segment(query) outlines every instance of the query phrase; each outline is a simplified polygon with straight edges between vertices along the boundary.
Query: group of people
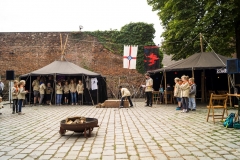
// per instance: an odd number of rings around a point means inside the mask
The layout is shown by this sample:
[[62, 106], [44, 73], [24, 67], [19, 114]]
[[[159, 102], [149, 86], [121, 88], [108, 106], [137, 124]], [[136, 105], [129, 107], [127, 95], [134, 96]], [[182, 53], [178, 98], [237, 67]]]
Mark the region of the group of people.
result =
[[[58, 105], [67, 104], [65, 105], [69, 104], [69, 102], [73, 105], [83, 104], [83, 97], [84, 85], [81, 80], [78, 80], [78, 83], [73, 79], [70, 80], [70, 82], [66, 80], [67, 81], [58, 81], [55, 87], [55, 91], [53, 88], [53, 84], [50, 77], [50, 80], [46, 81], [38, 76], [32, 83], [34, 98], [34, 104], [32, 105], [36, 105], [38, 100], [40, 106], [41, 104], [42, 106], [44, 97], [45, 97], [46, 101], [46, 104], [50, 105], [52, 101], [52, 98], [54, 94], [54, 90], [56, 93], [56, 104]], [[71, 101], [70, 101], [69, 100], [69, 96], [70, 94]]]
[[[175, 83], [173, 90], [172, 88], [168, 83], [167, 86], [166, 91], [173, 91], [174, 93], [174, 97], [177, 99], [178, 105], [176, 109], [177, 110], [182, 110], [183, 113], [186, 113], [190, 111], [196, 111], [196, 103], [195, 99], [196, 93], [196, 85], [194, 81], [194, 78], [190, 78], [187, 76], [184, 75], [180, 78], [177, 77], [174, 79]], [[145, 75], [146, 81], [145, 85], [141, 85], [145, 88], [146, 102], [146, 107], [152, 107], [152, 99], [153, 85], [153, 81], [149, 73], [146, 73]], [[162, 94], [163, 96], [164, 92], [162, 85], [160, 85], [159, 91], [161, 96]]]
[[194, 81], [194, 78], [190, 78], [187, 76], [183, 75], [181, 78], [181, 79], [177, 77], [174, 79], [175, 83], [174, 90], [174, 97], [176, 97], [178, 104], [176, 110], [182, 110], [183, 113], [186, 113], [190, 111], [196, 111], [196, 103], [195, 99], [196, 93], [196, 85]]

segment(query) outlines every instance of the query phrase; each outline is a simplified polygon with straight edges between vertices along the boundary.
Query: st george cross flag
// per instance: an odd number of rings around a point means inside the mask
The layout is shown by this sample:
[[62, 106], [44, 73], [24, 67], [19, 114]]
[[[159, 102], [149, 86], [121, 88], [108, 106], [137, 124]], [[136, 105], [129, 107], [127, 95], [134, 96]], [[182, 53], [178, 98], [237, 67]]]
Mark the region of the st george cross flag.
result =
[[136, 60], [137, 56], [138, 46], [124, 45], [124, 49], [123, 64], [123, 68], [134, 69], [136, 69]]

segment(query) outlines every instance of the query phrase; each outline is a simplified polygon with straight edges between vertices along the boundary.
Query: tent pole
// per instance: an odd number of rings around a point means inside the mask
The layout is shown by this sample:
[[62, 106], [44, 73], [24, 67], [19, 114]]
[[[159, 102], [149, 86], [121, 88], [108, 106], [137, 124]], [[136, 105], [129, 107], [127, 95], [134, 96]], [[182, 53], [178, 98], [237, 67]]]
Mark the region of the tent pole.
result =
[[192, 78], [194, 78], [194, 70], [192, 66]]
[[203, 53], [203, 49], [202, 38], [202, 34], [200, 32], [200, 43], [201, 49], [201, 53]]
[[205, 82], [204, 84], [205, 80], [205, 70], [202, 71], [201, 80], [201, 102], [204, 102], [205, 100], [205, 94], [204, 96], [205, 90]]
[[31, 103], [31, 92], [32, 94], [31, 87], [31, 76], [30, 74], [30, 79], [29, 92], [29, 106]]
[[164, 77], [165, 83], [164, 81], [165, 85], [165, 91], [164, 89], [165, 94], [164, 92], [165, 95], [165, 104], [167, 104], [167, 94], [166, 87], [167, 89], [166, 76], [166, 71], [164, 71]]
[[[229, 94], [231, 93], [230, 88], [231, 88], [230, 85], [230, 78], [228, 74], [227, 73], [228, 83], [228, 88], [229, 92], [228, 90]], [[229, 98], [230, 105], [232, 108], [232, 103], [230, 95], [228, 98]]]
[[56, 104], [56, 72], [54, 75], [54, 79], [55, 89], [55, 106]]

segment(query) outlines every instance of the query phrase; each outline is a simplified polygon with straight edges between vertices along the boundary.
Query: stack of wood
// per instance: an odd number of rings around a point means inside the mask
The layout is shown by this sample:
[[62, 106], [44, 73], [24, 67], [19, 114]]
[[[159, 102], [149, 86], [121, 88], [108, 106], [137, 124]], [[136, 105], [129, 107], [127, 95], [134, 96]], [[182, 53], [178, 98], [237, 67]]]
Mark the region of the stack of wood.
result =
[[105, 108], [105, 104], [103, 103], [98, 103], [96, 106], [96, 108]]
[[68, 124], [81, 124], [86, 123], [86, 118], [84, 117], [76, 117], [72, 118], [67, 118], [65, 123]]

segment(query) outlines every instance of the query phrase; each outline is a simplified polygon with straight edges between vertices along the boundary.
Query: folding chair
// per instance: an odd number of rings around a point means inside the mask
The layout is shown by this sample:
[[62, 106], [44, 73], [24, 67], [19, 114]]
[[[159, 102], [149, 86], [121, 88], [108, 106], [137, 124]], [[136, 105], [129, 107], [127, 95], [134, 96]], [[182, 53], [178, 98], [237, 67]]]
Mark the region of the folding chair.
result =
[[[225, 111], [227, 116], [228, 116], [227, 107], [226, 103], [228, 98], [228, 96], [226, 95], [218, 95], [211, 93], [210, 99], [209, 101], [209, 105], [206, 107], [208, 108], [207, 121], [208, 122], [209, 117], [213, 117], [213, 121], [215, 124], [215, 119], [219, 119], [223, 120], [224, 118]], [[222, 114], [215, 114], [214, 111], [216, 109], [221, 109], [223, 110]]]
[[153, 91], [152, 94], [153, 94], [152, 99], [152, 103], [158, 104], [159, 102], [160, 104], [160, 92], [158, 91]]

